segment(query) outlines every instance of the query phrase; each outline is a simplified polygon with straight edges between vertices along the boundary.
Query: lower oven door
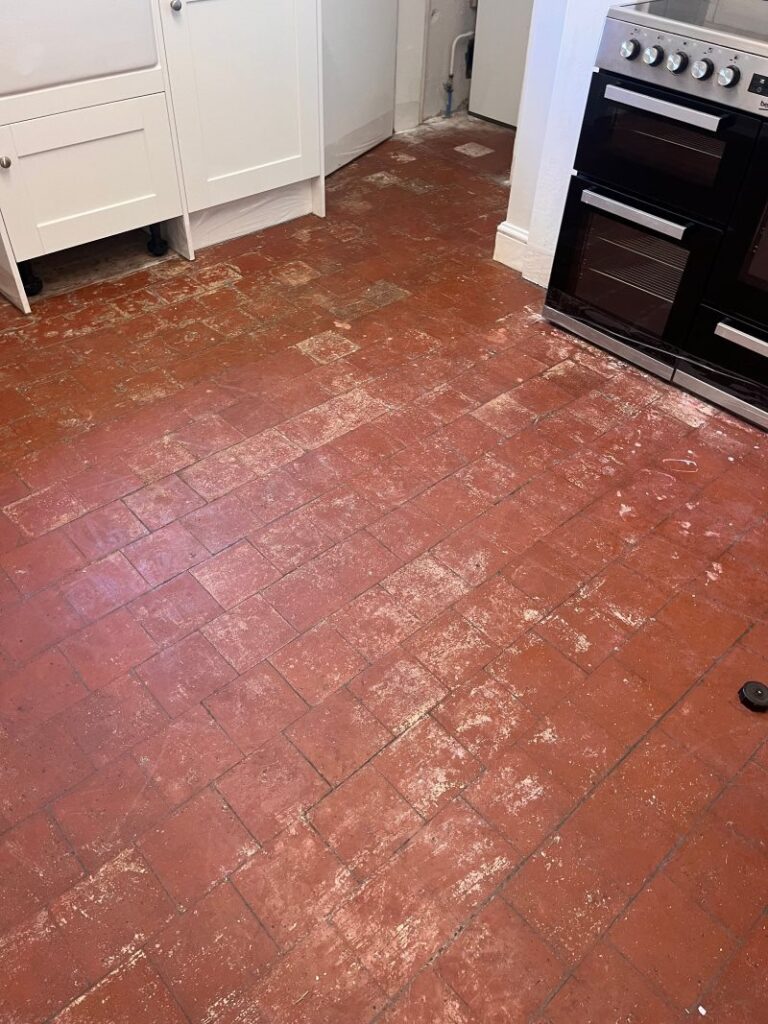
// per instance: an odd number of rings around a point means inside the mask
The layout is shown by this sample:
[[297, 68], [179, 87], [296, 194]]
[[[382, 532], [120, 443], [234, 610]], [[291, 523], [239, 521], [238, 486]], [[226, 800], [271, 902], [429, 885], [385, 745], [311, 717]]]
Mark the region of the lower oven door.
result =
[[746, 174], [762, 119], [691, 97], [600, 71], [593, 78], [575, 167], [579, 173], [645, 199], [685, 213], [697, 219], [721, 224], [727, 221]]
[[721, 232], [576, 178], [570, 187], [547, 300], [548, 312], [552, 319], [608, 349], [670, 380], [680, 344], [687, 337], [721, 238]]
[[711, 309], [704, 307], [696, 320], [686, 346], [688, 352], [680, 359], [674, 381], [679, 385], [763, 427], [768, 429], [768, 328], [762, 329], [735, 318], [725, 316]]

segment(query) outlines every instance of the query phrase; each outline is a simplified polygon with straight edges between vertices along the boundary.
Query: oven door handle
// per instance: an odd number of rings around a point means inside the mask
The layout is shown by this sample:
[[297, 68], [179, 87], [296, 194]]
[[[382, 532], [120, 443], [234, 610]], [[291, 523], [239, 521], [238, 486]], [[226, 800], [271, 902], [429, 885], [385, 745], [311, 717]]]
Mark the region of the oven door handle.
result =
[[666, 118], [714, 133], [718, 132], [723, 122], [726, 118], [667, 101], [642, 93], [610, 84], [605, 88], [604, 98], [647, 112], [657, 114]]
[[602, 211], [613, 215], [623, 220], [651, 230], [678, 241], [683, 240], [690, 226], [677, 223], [636, 208], [624, 203], [605, 196], [591, 190], [584, 190], [581, 195], [581, 202]]
[[720, 322], [715, 329], [715, 335], [723, 339], [733, 343], [764, 357], [768, 357], [768, 343], [756, 337], [734, 327], [726, 322]]

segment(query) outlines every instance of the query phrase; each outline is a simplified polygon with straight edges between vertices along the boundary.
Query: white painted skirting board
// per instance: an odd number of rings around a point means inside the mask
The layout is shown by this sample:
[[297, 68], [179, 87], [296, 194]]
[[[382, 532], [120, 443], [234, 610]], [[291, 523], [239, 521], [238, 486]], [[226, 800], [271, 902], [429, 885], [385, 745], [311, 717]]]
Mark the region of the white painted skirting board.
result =
[[191, 234], [194, 248], [198, 249], [270, 227], [315, 212], [323, 215], [317, 208], [318, 197], [313, 189], [313, 181], [303, 181], [255, 196], [191, 214], [190, 219]]
[[494, 256], [495, 260], [515, 270], [522, 271], [525, 252], [528, 242], [528, 231], [518, 227], [508, 222], [504, 222], [497, 228], [496, 242]]
[[497, 230], [494, 259], [502, 264], [520, 272], [525, 279], [546, 288], [551, 275], [553, 256], [551, 252], [540, 250], [530, 243], [529, 232], [508, 222], [503, 222]]

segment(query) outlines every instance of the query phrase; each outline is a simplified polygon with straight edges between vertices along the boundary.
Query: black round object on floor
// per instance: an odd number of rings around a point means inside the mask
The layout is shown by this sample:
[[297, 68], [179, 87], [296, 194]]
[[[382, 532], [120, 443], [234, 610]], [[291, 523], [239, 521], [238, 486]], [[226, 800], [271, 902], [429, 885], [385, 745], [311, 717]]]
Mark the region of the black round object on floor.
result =
[[750, 710], [756, 712], [764, 712], [768, 711], [768, 685], [753, 681], [744, 684], [739, 693], [739, 698], [742, 704]]

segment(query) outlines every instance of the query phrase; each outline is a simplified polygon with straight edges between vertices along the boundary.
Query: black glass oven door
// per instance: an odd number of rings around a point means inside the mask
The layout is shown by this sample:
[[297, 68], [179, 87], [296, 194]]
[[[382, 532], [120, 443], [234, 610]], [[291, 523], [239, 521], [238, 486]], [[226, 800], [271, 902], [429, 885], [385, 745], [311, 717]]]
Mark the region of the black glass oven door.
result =
[[768, 329], [759, 329], [746, 322], [726, 316], [704, 307], [697, 318], [686, 346], [687, 352], [679, 361], [674, 382], [768, 429]]
[[576, 178], [570, 188], [546, 305], [580, 323], [607, 334], [669, 367], [674, 364], [680, 342], [687, 337], [719, 244], [721, 232], [709, 226], [667, 214], [645, 204]]
[[736, 212], [727, 233], [708, 291], [710, 299], [714, 305], [742, 317], [753, 320], [759, 325], [768, 327], [768, 125], [761, 134], [747, 181], [740, 197]]
[[723, 225], [728, 220], [746, 173], [761, 121], [757, 118], [608, 73], [602, 72], [594, 74], [576, 164], [579, 173], [699, 219]]

